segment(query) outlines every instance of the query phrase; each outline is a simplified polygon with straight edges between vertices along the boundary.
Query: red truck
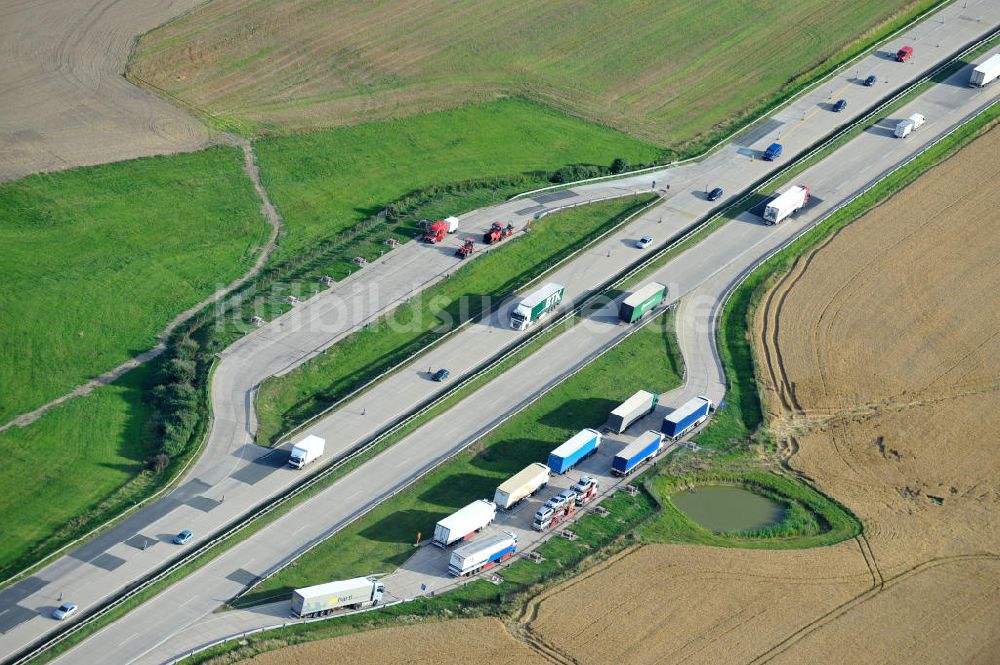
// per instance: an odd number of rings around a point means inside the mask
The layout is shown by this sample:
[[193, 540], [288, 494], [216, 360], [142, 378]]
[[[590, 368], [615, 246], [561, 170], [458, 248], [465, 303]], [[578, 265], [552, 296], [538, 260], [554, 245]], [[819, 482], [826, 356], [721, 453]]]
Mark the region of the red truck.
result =
[[904, 62], [911, 58], [913, 53], [913, 48], [910, 46], [904, 46], [896, 53], [895, 57], [896, 61], [900, 62]]

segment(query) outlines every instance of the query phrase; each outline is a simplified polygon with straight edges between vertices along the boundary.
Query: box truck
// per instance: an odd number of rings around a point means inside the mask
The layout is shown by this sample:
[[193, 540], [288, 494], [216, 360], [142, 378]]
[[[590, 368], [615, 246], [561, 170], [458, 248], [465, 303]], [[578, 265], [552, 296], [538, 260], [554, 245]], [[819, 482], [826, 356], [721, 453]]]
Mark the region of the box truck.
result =
[[638, 466], [657, 455], [662, 448], [663, 433], [652, 430], [648, 430], [617, 454], [612, 461], [612, 474], [624, 477], [633, 472]]
[[614, 409], [610, 414], [608, 421], [608, 428], [617, 433], [622, 433], [633, 423], [654, 411], [658, 402], [658, 395], [644, 390], [640, 390]]
[[319, 436], [309, 435], [299, 442], [293, 445], [288, 462], [290, 466], [300, 469], [319, 458], [323, 454], [325, 447], [325, 440]]
[[900, 138], [904, 138], [912, 132], [922, 126], [925, 122], [925, 117], [919, 113], [912, 115], [906, 119], [897, 123], [894, 133], [895, 137]]
[[506, 531], [462, 546], [453, 551], [449, 562], [448, 571], [452, 576], [460, 577], [477, 573], [504, 561], [516, 552], [517, 537], [513, 532]]
[[666, 292], [666, 286], [656, 282], [652, 282], [631, 293], [619, 305], [619, 318], [626, 323], [633, 323], [639, 320], [646, 314], [662, 302]]
[[550, 469], [545, 465], [538, 463], [533, 463], [497, 487], [493, 501], [499, 509], [508, 510], [547, 485], [550, 475]]
[[601, 435], [598, 431], [589, 428], [583, 430], [574, 436], [551, 452], [548, 458], [547, 465], [554, 473], [561, 474], [566, 472], [587, 456], [596, 452], [601, 442]]
[[810, 190], [808, 186], [798, 185], [781, 194], [767, 204], [763, 214], [763, 218], [767, 224], [775, 225], [806, 205], [809, 200]]
[[712, 407], [712, 402], [707, 397], [698, 396], [685, 403], [666, 416], [664, 418], [661, 430], [670, 440], [679, 438], [691, 429], [706, 420]]
[[776, 142], [768, 146], [763, 155], [763, 159], [767, 161], [773, 161], [780, 157], [782, 153], [782, 145]]
[[969, 83], [970, 87], [982, 87], [986, 85], [1000, 77], [1000, 54], [996, 54], [974, 68], [971, 74]]
[[293, 615], [300, 617], [307, 617], [325, 615], [342, 608], [356, 608], [375, 605], [381, 600], [384, 592], [384, 584], [374, 578], [359, 577], [347, 580], [333, 582], [294, 590], [292, 595], [291, 608]]
[[445, 547], [464, 539], [488, 525], [496, 518], [496, 505], [489, 501], [481, 499], [466, 506], [436, 524], [433, 539], [433, 544], [439, 547]]
[[554, 283], [547, 283], [534, 292], [526, 296], [512, 311], [510, 323], [511, 327], [518, 330], [523, 330], [527, 328], [558, 306], [564, 296], [564, 287]]

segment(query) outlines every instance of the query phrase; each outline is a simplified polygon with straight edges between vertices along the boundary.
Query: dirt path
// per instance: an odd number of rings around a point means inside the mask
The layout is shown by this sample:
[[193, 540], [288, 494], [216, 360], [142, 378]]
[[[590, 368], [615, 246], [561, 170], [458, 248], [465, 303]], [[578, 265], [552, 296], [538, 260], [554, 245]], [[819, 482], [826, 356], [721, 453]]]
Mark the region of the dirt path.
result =
[[261, 203], [261, 211], [271, 228], [269, 237], [252, 268], [241, 277], [216, 291], [207, 298], [176, 316], [158, 336], [156, 345], [147, 351], [131, 359], [32, 411], [18, 416], [0, 426], [0, 433], [16, 426], [24, 426], [33, 422], [49, 410], [71, 399], [88, 394], [99, 386], [110, 384], [127, 372], [157, 357], [166, 350], [166, 341], [179, 326], [207, 305], [217, 302], [243, 285], [259, 273], [273, 251], [282, 221], [260, 180], [258, 167], [252, 145], [248, 140], [237, 137], [230, 137], [231, 141], [240, 146], [244, 154], [244, 170], [252, 181]]

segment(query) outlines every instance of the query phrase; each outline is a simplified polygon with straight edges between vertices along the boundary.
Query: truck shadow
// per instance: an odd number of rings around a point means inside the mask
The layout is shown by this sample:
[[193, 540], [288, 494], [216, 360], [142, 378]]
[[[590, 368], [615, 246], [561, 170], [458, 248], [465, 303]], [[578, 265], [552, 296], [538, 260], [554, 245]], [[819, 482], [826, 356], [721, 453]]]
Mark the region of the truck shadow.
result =
[[596, 397], [570, 400], [560, 407], [552, 410], [538, 418], [538, 423], [551, 427], [564, 428], [567, 432], [566, 439], [588, 425], [598, 427], [605, 422], [611, 410], [618, 406], [618, 401], [611, 399]]
[[895, 128], [901, 119], [883, 118], [870, 127], [865, 130], [865, 132], [877, 136], [894, 137]]
[[[378, 542], [399, 543], [416, 543], [418, 533], [422, 540], [429, 540], [433, 535], [435, 524], [449, 514], [447, 511], [429, 511], [413, 509], [409, 509], [395, 512], [359, 532], [360, 537]], [[410, 552], [406, 552], [403, 559], [409, 556]]]

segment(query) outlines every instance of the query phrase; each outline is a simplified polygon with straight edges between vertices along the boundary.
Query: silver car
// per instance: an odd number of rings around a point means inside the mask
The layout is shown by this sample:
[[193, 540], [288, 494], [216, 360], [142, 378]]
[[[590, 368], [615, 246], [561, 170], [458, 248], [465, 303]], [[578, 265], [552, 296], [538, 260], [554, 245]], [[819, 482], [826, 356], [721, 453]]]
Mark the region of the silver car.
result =
[[77, 612], [78, 606], [74, 603], [67, 602], [62, 604], [52, 612], [52, 618], [59, 620], [65, 620]]

